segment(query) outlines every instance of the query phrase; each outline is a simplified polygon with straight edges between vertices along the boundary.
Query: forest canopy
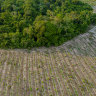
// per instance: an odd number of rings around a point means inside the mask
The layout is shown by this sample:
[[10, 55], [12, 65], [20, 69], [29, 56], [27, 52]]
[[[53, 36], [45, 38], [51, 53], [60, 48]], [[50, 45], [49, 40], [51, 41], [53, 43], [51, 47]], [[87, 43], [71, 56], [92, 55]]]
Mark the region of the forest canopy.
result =
[[78, 0], [0, 0], [0, 48], [29, 48], [43, 46], [57, 46], [63, 43], [68, 40], [69, 40], [78, 35], [85, 32], [89, 25], [96, 22], [96, 14], [92, 14], [93, 10], [90, 5], [89, 5]]

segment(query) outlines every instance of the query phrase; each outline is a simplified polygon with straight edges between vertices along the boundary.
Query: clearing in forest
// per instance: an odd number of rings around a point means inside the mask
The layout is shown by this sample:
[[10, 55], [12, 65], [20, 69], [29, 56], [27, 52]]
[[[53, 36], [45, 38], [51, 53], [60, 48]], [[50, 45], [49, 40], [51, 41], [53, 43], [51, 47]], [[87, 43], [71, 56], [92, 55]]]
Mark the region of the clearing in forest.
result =
[[58, 47], [44, 48], [37, 48], [31, 49], [33, 50], [29, 52], [22, 50], [0, 50], [0, 96], [96, 96], [96, 26], [92, 26], [91, 30], [90, 30], [86, 33], [79, 36], [70, 41], [69, 41]]

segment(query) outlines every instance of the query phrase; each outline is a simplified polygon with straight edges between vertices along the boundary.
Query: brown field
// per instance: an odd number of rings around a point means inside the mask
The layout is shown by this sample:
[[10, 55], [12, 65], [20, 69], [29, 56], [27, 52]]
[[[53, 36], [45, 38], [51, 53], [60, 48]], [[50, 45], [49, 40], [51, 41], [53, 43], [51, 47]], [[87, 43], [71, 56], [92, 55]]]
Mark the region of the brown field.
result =
[[62, 51], [62, 49], [58, 49], [60, 50], [53, 51], [49, 50], [44, 52], [36, 51], [32, 51], [31, 53], [16, 51], [10, 51], [0, 50], [0, 96], [96, 96], [96, 57], [76, 55], [74, 50], [74, 55], [69, 53], [69, 52]]

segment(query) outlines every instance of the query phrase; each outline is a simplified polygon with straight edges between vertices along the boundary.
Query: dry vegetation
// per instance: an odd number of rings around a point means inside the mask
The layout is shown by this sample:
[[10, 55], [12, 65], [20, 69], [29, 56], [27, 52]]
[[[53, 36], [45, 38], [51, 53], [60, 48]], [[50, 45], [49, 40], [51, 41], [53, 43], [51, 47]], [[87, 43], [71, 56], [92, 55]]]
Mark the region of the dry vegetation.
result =
[[40, 52], [34, 51], [30, 53], [24, 52], [10, 51], [0, 50], [0, 96], [96, 96], [96, 57], [85, 56], [81, 56], [73, 55], [68, 52], [67, 52], [60, 50], [56, 50], [56, 52], [52, 52], [49, 50], [46, 52]]

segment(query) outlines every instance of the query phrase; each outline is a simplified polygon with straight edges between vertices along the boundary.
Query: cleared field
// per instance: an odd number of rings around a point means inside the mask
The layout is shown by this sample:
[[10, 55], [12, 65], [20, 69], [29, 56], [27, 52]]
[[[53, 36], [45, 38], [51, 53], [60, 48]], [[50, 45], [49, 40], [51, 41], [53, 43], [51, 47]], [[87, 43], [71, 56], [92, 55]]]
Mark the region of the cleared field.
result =
[[73, 56], [70, 52], [66, 52], [59, 49], [60, 50], [54, 50], [56, 51], [49, 50], [45, 52], [36, 51], [32, 51], [31, 53], [15, 51], [10, 51], [0, 50], [0, 96], [96, 96], [96, 57], [85, 56], [81, 56], [74, 54]]

